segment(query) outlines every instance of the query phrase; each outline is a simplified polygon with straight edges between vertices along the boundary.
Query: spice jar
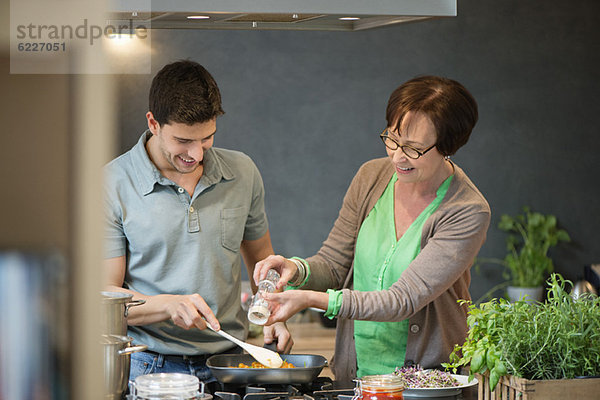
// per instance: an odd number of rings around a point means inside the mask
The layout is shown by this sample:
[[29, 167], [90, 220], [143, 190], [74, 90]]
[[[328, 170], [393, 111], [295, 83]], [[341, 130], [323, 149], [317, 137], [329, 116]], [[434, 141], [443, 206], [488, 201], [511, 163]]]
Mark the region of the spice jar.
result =
[[268, 307], [268, 303], [262, 296], [263, 293], [271, 293], [275, 291], [276, 285], [280, 278], [279, 274], [276, 270], [272, 269], [267, 272], [266, 278], [259, 282], [257, 293], [252, 298], [248, 313], [248, 320], [252, 323], [258, 325], [264, 325], [267, 321], [270, 315], [270, 311]]
[[375, 375], [365, 376], [356, 380], [357, 384], [354, 399], [357, 400], [399, 400], [403, 399], [402, 392], [404, 388], [399, 377], [393, 374], [387, 375]]

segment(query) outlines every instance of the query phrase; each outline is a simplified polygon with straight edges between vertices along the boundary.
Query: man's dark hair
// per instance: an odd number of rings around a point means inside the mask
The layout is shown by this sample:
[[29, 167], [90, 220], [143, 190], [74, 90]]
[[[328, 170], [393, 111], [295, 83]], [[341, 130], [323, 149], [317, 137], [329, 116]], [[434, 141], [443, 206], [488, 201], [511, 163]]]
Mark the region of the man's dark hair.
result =
[[203, 123], [211, 120], [224, 113], [221, 104], [221, 97], [219, 89], [213, 77], [204, 67], [194, 61], [182, 60], [164, 66], [153, 79], [149, 94], [149, 109], [160, 126], [171, 122], [188, 124]]

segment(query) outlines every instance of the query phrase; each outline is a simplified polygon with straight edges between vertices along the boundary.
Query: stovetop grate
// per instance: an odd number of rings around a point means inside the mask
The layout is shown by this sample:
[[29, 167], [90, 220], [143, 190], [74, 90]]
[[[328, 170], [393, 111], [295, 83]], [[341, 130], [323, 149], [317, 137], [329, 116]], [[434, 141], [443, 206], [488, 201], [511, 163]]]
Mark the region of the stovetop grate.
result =
[[352, 382], [348, 383], [335, 382], [326, 377], [320, 377], [315, 381], [308, 384], [272, 385], [249, 385], [238, 387], [233, 387], [226, 385], [221, 385], [221, 390], [214, 391], [214, 397], [218, 400], [350, 400], [354, 394], [354, 386]]

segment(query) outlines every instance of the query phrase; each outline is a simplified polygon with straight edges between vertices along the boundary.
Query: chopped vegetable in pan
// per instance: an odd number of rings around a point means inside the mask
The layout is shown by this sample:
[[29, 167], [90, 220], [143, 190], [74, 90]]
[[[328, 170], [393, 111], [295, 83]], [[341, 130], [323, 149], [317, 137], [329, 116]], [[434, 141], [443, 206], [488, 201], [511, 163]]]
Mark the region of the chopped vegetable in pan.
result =
[[[269, 368], [258, 362], [254, 361], [250, 366], [246, 364], [242, 363], [239, 363], [237, 367], [240, 368]], [[283, 363], [280, 368], [294, 368], [296, 367], [292, 364], [284, 360]]]

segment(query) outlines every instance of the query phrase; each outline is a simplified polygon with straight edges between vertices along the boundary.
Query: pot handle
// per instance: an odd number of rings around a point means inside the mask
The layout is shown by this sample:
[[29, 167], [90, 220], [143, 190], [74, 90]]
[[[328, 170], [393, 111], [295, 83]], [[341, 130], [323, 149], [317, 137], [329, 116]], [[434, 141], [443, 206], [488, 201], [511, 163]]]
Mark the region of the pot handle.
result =
[[143, 351], [147, 350], [148, 346], [146, 345], [135, 345], [137, 346], [128, 347], [124, 349], [118, 350], [118, 354], [121, 355], [128, 355], [132, 353]]
[[130, 302], [126, 303], [126, 305], [124, 315], [126, 317], [128, 316], [128, 312], [130, 307], [138, 306], [146, 303], [146, 301], [141, 299], [137, 299], [139, 300], [134, 300]]

